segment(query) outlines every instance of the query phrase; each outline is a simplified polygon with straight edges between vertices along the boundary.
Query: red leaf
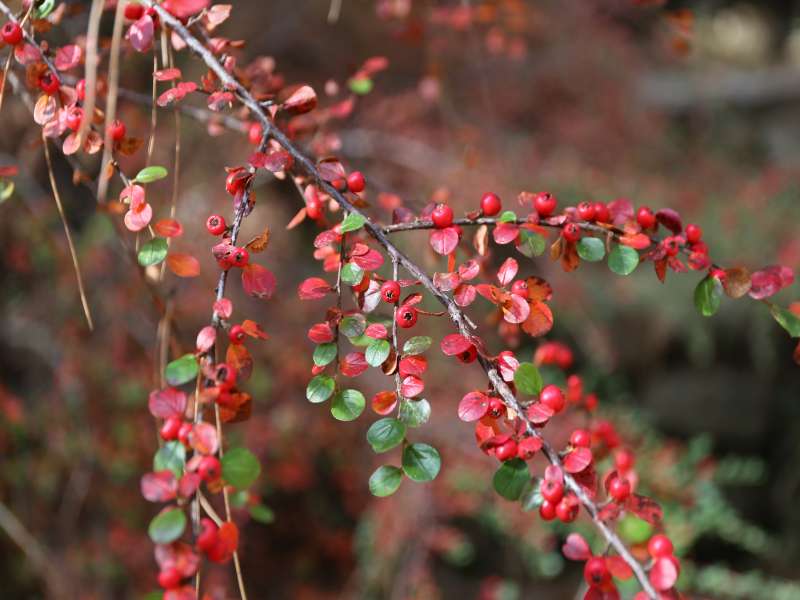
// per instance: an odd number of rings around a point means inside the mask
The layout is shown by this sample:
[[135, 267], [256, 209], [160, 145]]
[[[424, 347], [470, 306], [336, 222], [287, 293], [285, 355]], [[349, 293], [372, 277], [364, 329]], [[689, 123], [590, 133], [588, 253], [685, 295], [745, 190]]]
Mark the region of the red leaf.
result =
[[460, 334], [450, 334], [443, 339], [440, 346], [443, 353], [448, 356], [454, 356], [468, 351], [473, 345], [469, 339]]
[[511, 243], [519, 236], [519, 229], [517, 225], [509, 223], [498, 223], [495, 227], [492, 233], [495, 242], [500, 245]]
[[282, 107], [283, 109], [296, 114], [306, 113], [314, 109], [317, 104], [317, 97], [315, 91], [310, 86], [304, 85], [293, 92], [289, 98], [283, 102]]
[[369, 271], [374, 271], [381, 267], [384, 262], [384, 258], [382, 254], [376, 250], [370, 249], [364, 254], [353, 256], [351, 261], [363, 269]]
[[264, 168], [274, 173], [290, 169], [293, 164], [293, 157], [286, 150], [275, 150], [268, 153], [263, 153], [257, 152], [250, 156], [249, 161], [252, 166], [256, 168]]
[[207, 105], [210, 110], [217, 112], [222, 111], [227, 106], [231, 106], [235, 98], [231, 92], [220, 90], [218, 90], [209, 95], [207, 101]]
[[324, 322], [322, 323], [318, 323], [309, 328], [308, 337], [314, 344], [321, 344], [331, 342], [334, 340], [334, 333], [329, 323]]
[[666, 208], [667, 209], [662, 209], [656, 212], [656, 217], [657, 221], [676, 235], [682, 232], [682, 221], [680, 215], [672, 209]]
[[324, 181], [331, 182], [346, 177], [346, 172], [340, 161], [336, 159], [325, 159], [318, 162], [318, 168], [320, 175]]
[[592, 463], [592, 453], [589, 448], [579, 447], [573, 450], [565, 457], [563, 462], [564, 468], [568, 473], [577, 473], [584, 470], [586, 468]]
[[448, 227], [443, 229], [436, 229], [431, 232], [429, 242], [434, 251], [442, 255], [448, 255], [458, 246], [459, 239], [457, 230], [453, 227]]
[[651, 583], [656, 590], [660, 591], [664, 591], [668, 590], [674, 586], [678, 577], [678, 571], [672, 557], [661, 557], [656, 560], [650, 572], [649, 577]]
[[158, 81], [169, 81], [181, 78], [181, 70], [177, 68], [166, 68], [168, 69], [158, 70], [153, 73], [153, 77]]
[[509, 323], [518, 324], [526, 321], [530, 314], [531, 307], [525, 299], [516, 294], [508, 294], [501, 307], [504, 319]]
[[398, 366], [398, 371], [401, 377], [405, 377], [409, 375], [420, 376], [424, 374], [428, 365], [427, 360], [424, 356], [418, 355], [413, 355], [409, 356], [406, 356], [401, 359]]
[[578, 533], [570, 533], [567, 537], [562, 547], [562, 552], [567, 559], [578, 561], [587, 561], [592, 555], [590, 548], [586, 540]]
[[187, 499], [193, 496], [202, 481], [202, 477], [197, 473], [186, 472], [180, 479], [178, 483], [178, 495], [183, 498]]
[[232, 314], [233, 306], [232, 302], [226, 298], [222, 298], [215, 302], [213, 306], [213, 311], [223, 319], [229, 319]]
[[477, 293], [475, 286], [467, 284], [460, 284], [454, 291], [453, 297], [455, 301], [459, 306], [464, 307], [468, 306], [475, 300]]
[[539, 425], [547, 422], [555, 413], [550, 407], [539, 402], [531, 405], [527, 410], [527, 416], [533, 423]]
[[216, 454], [218, 447], [218, 440], [216, 428], [210, 423], [203, 422], [194, 424], [189, 435], [189, 442], [192, 448], [200, 454], [207, 455], [211, 455]]
[[167, 256], [166, 262], [169, 269], [177, 276], [186, 278], [199, 276], [200, 268], [199, 262], [193, 255], [182, 253], [172, 253]]
[[663, 518], [663, 511], [659, 504], [647, 497], [636, 494], [632, 494], [626, 503], [626, 509], [642, 519], [653, 525], [658, 525]]
[[148, 401], [148, 408], [153, 416], [164, 419], [174, 416], [182, 417], [186, 408], [187, 402], [186, 394], [182, 391], [175, 388], [169, 387], [162, 390], [156, 390], [150, 393]]
[[640, 250], [647, 248], [651, 244], [651, 240], [649, 236], [642, 233], [636, 234], [625, 234], [620, 236], [619, 241], [621, 244]]
[[751, 274], [751, 287], [748, 295], [755, 299], [763, 299], [772, 296], [785, 287], [792, 284], [794, 280], [793, 270], [788, 267], [777, 265], [772, 265]]
[[498, 280], [502, 286], [508, 285], [515, 277], [518, 271], [518, 263], [514, 258], [508, 257], [503, 263], [498, 271], [497, 276]]
[[424, 382], [416, 376], [410, 375], [402, 379], [401, 388], [401, 394], [406, 398], [413, 398], [420, 394], [424, 389]]
[[551, 310], [548, 305], [542, 302], [535, 302], [530, 304], [530, 312], [528, 317], [522, 325], [522, 329], [527, 333], [533, 337], [537, 337], [546, 334], [552, 329], [554, 318]]
[[487, 413], [489, 404], [489, 398], [484, 394], [479, 391], [473, 391], [465, 395], [460, 402], [458, 408], [458, 415], [460, 419], [467, 422], [476, 421], [480, 419]]
[[156, 233], [160, 236], [169, 238], [181, 236], [183, 232], [183, 228], [180, 222], [174, 219], [169, 218], [167, 219], [162, 219], [156, 222], [153, 226]]
[[344, 375], [350, 377], [356, 377], [366, 371], [369, 366], [366, 360], [363, 352], [353, 352], [346, 355], [344, 359], [340, 364], [340, 372]]
[[152, 44], [154, 29], [154, 24], [152, 18], [146, 14], [130, 26], [127, 34], [127, 38], [135, 50], [142, 53], [148, 51]]
[[388, 332], [385, 326], [381, 324], [370, 324], [366, 329], [364, 333], [365, 336], [375, 339], [386, 339], [388, 336]]
[[216, 336], [216, 329], [212, 326], [209, 325], [202, 328], [197, 336], [196, 343], [196, 347], [199, 352], [206, 352], [215, 344]]
[[301, 300], [306, 300], [321, 299], [333, 289], [330, 286], [325, 280], [317, 277], [311, 277], [301, 283], [298, 289], [298, 295]]
[[256, 263], [251, 263], [242, 268], [242, 281], [243, 287], [246, 293], [257, 298], [268, 299], [271, 297], [275, 289], [276, 283], [275, 277], [271, 271]]
[[79, 65], [82, 57], [82, 50], [80, 46], [73, 44], [58, 48], [54, 61], [55, 67], [60, 71], [68, 70]]
[[184, 578], [190, 577], [196, 573], [199, 563], [199, 557], [188, 544], [181, 542], [173, 542], [172, 544], [166, 545], [156, 545], [155, 550], [155, 559], [161, 570], [169, 568], [176, 568]]
[[199, 13], [210, 5], [210, 0], [163, 0], [162, 5], [166, 10], [179, 19], [186, 19]]
[[397, 397], [395, 392], [391, 391], [381, 391], [374, 395], [371, 401], [371, 405], [374, 412], [383, 416], [390, 414], [394, 411], [397, 403]]
[[178, 485], [174, 475], [169, 469], [146, 474], [141, 478], [140, 485], [141, 493], [144, 498], [151, 502], [166, 502], [171, 500], [176, 497]]
[[607, 566], [612, 575], [616, 578], [624, 580], [630, 579], [633, 575], [632, 567], [620, 556], [608, 556], [606, 559]]

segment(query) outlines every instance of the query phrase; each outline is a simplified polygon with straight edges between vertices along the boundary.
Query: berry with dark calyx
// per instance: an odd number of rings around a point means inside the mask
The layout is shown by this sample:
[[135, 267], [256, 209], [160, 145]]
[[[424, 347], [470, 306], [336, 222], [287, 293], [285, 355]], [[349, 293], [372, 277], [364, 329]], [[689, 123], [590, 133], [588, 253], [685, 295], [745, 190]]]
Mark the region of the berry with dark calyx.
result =
[[564, 496], [556, 506], [556, 515], [561, 522], [568, 523], [574, 521], [578, 515], [579, 509], [579, 505], [576, 497], [572, 493]]
[[632, 452], [626, 449], [619, 449], [614, 455], [614, 462], [617, 470], [622, 473], [630, 471], [633, 467], [635, 462], [635, 458]]
[[192, 424], [189, 422], [183, 422], [180, 427], [178, 431], [178, 440], [187, 447], [189, 445], [189, 441], [188, 437], [192, 430]]
[[209, 552], [217, 543], [219, 538], [218, 535], [218, 529], [215, 523], [209, 518], [203, 518], [201, 522], [202, 530], [196, 541], [197, 548], [202, 552]]
[[130, 3], [126, 5], [124, 13], [125, 18], [132, 21], [136, 21], [140, 19], [144, 16], [145, 12], [145, 7], [138, 3]]
[[178, 438], [178, 434], [183, 423], [182, 419], [177, 416], [171, 416], [166, 419], [160, 430], [160, 435], [163, 440], [168, 441], [174, 440]]
[[580, 228], [577, 223], [570, 222], [565, 224], [562, 231], [562, 235], [566, 241], [571, 242], [575, 242], [579, 240], [581, 236], [581, 232]]
[[576, 212], [579, 218], [585, 221], [593, 221], [595, 217], [595, 211], [594, 204], [590, 202], [581, 202], [577, 207]]
[[214, 378], [218, 385], [223, 389], [229, 389], [235, 385], [237, 377], [237, 370], [225, 362], [217, 364], [215, 369]]
[[679, 239], [675, 236], [669, 236], [662, 241], [663, 247], [667, 255], [668, 256], [672, 257], [677, 255], [680, 249], [680, 244]]
[[698, 225], [694, 224], [688, 224], [685, 229], [686, 240], [690, 244], [695, 244], [701, 241], [702, 235], [702, 229]]
[[609, 496], [617, 502], [623, 502], [631, 495], [631, 483], [625, 477], [616, 477], [610, 482], [608, 490]]
[[454, 214], [452, 208], [445, 204], [439, 203], [434, 209], [431, 214], [431, 219], [435, 227], [439, 229], [450, 227], [453, 222]]
[[23, 40], [23, 33], [22, 29], [18, 23], [10, 21], [7, 21], [0, 30], [0, 36], [7, 45], [15, 46]]
[[608, 583], [611, 579], [611, 574], [606, 564], [606, 561], [603, 557], [595, 556], [588, 559], [584, 568], [584, 579], [589, 586], [597, 587], [601, 587]]
[[528, 293], [528, 285], [526, 280], [517, 280], [512, 283], [511, 289], [511, 293], [522, 297], [527, 299]]
[[553, 214], [557, 205], [557, 198], [548, 192], [542, 192], [535, 195], [533, 202], [533, 205], [540, 217], [547, 217]]
[[182, 579], [180, 572], [176, 567], [167, 567], [158, 574], [158, 584], [162, 589], [171, 590], [179, 587]]
[[66, 114], [65, 122], [68, 128], [76, 132], [80, 127], [83, 117], [83, 110], [79, 107], [72, 107]]
[[242, 326], [237, 324], [232, 326], [229, 331], [229, 337], [230, 343], [237, 345], [242, 344], [245, 339], [247, 334]]
[[477, 358], [477, 350], [475, 346], [471, 345], [468, 349], [461, 353], [457, 355], [458, 360], [463, 363], [468, 364], [474, 362]]
[[658, 534], [650, 538], [647, 546], [648, 552], [653, 558], [658, 558], [672, 555], [674, 548], [670, 539], [666, 535]]
[[121, 120], [115, 120], [109, 125], [108, 130], [110, 136], [113, 141], [117, 142], [121, 141], [125, 138], [127, 131], [125, 124]]
[[403, 306], [397, 311], [396, 322], [402, 328], [411, 328], [416, 324], [418, 317], [417, 310], [411, 306]]
[[209, 216], [206, 222], [206, 228], [209, 233], [213, 235], [220, 235], [226, 231], [227, 227], [226, 221], [223, 216], [217, 214], [213, 214]]
[[650, 229], [654, 227], [656, 223], [656, 219], [655, 215], [651, 209], [647, 206], [643, 206], [638, 209], [637, 214], [637, 221], [640, 226], [644, 229]]
[[245, 267], [249, 262], [249, 251], [243, 247], [239, 247], [233, 252], [232, 257], [232, 262], [233, 266], [241, 268]]
[[258, 123], [254, 122], [249, 125], [247, 133], [248, 135], [248, 140], [251, 145], [257, 146], [260, 144], [263, 137], [263, 131], [262, 126]]
[[86, 79], [82, 79], [77, 82], [75, 88], [78, 100], [82, 102], [85, 100], [86, 90]]
[[610, 211], [608, 207], [605, 203], [601, 202], [594, 202], [595, 216], [595, 221], [602, 223], [607, 223], [611, 221]]
[[51, 96], [57, 93], [60, 87], [60, 81], [55, 75], [48, 71], [40, 76], [39, 81], [39, 86], [42, 91]]
[[204, 456], [201, 460], [198, 466], [197, 471], [198, 473], [205, 482], [209, 482], [217, 480], [221, 474], [221, 465], [219, 460], [214, 456]]
[[488, 217], [496, 215], [501, 211], [502, 205], [500, 197], [494, 193], [488, 192], [481, 197], [480, 204], [483, 215]]
[[383, 283], [380, 289], [380, 292], [382, 300], [390, 304], [395, 304], [399, 301], [401, 290], [399, 283], [393, 280], [388, 280]]
[[506, 461], [517, 456], [517, 444], [515, 440], [509, 438], [509, 440], [500, 445], [496, 447], [494, 451], [496, 458], [502, 461]]
[[562, 482], [551, 479], [544, 479], [540, 485], [540, 492], [543, 498], [555, 505], [560, 502], [564, 495], [564, 486]]
[[551, 521], [556, 518], [557, 514], [556, 504], [553, 503], [545, 499], [539, 507], [539, 513], [541, 518], [546, 521]]
[[591, 446], [591, 435], [589, 431], [585, 429], [577, 429], [572, 432], [570, 439], [570, 444], [575, 447], [587, 447], [587, 448]]
[[492, 397], [489, 402], [488, 413], [491, 417], [497, 418], [501, 417], [505, 412], [505, 406], [502, 401], [498, 398]]
[[355, 171], [350, 173], [347, 177], [347, 186], [350, 191], [354, 193], [358, 193], [362, 192], [365, 188], [365, 179], [363, 173], [359, 171]]
[[540, 402], [547, 406], [555, 412], [553, 413], [559, 413], [565, 407], [565, 398], [562, 390], [553, 384], [546, 385], [541, 391], [539, 398]]

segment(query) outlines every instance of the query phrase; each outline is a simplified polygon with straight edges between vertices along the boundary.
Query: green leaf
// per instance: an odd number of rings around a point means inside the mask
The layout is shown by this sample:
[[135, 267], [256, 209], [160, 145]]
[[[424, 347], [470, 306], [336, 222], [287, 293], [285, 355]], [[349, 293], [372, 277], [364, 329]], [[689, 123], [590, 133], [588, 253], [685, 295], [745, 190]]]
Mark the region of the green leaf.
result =
[[370, 492], [375, 496], [380, 497], [385, 497], [394, 493], [399, 487], [402, 481], [403, 473], [399, 467], [385, 465], [380, 467], [370, 476], [369, 483]]
[[402, 442], [406, 433], [406, 425], [397, 419], [393, 418], [384, 418], [377, 421], [371, 425], [367, 432], [367, 439], [373, 450], [377, 453], [382, 453], [392, 449]]
[[257, 458], [252, 452], [245, 448], [241, 447], [229, 449], [221, 459], [222, 471], [222, 477], [227, 483], [238, 489], [246, 489], [256, 480], [261, 471], [261, 466]]
[[424, 424], [430, 419], [431, 409], [429, 402], [425, 399], [414, 400], [402, 399], [400, 405], [398, 418], [410, 427], [415, 428]]
[[402, 459], [403, 470], [408, 477], [414, 481], [421, 482], [431, 481], [438, 475], [441, 465], [441, 461], [439, 453], [436, 449], [429, 445], [422, 443], [417, 443], [406, 446], [403, 452]]
[[374, 340], [367, 348], [365, 352], [365, 358], [367, 363], [374, 367], [380, 367], [390, 354], [391, 346], [387, 340], [379, 339], [381, 340]]
[[318, 345], [315, 349], [313, 355], [313, 360], [316, 366], [324, 366], [330, 364], [335, 358], [337, 354], [337, 345], [333, 342]]
[[353, 421], [361, 415], [366, 405], [365, 397], [359, 390], [349, 389], [340, 392], [335, 395], [331, 405], [331, 413], [336, 420], [345, 421]]
[[156, 237], [145, 243], [140, 249], [137, 256], [139, 264], [144, 267], [157, 264], [163, 261], [166, 256], [168, 251], [168, 247], [166, 239]]
[[504, 223], [516, 221], [517, 215], [513, 211], [509, 210], [505, 210], [496, 221]]
[[306, 390], [306, 396], [309, 401], [313, 403], [320, 403], [329, 399], [334, 392], [335, 386], [335, 382], [333, 378], [323, 374], [321, 374], [314, 377], [309, 383]]
[[362, 280], [364, 276], [364, 270], [356, 264], [348, 261], [342, 268], [341, 275], [342, 282], [348, 285], [358, 285]]
[[695, 306], [702, 316], [709, 317], [716, 313], [721, 303], [722, 291], [722, 285], [718, 279], [709, 275], [700, 281], [696, 287], [694, 293], [694, 302]]
[[519, 392], [530, 395], [535, 395], [539, 394], [543, 386], [543, 380], [536, 366], [531, 363], [520, 363], [514, 375], [514, 382]]
[[249, 514], [256, 521], [266, 524], [272, 524], [275, 520], [275, 516], [273, 510], [262, 504], [255, 504], [248, 507]]
[[519, 458], [515, 458], [503, 463], [499, 469], [495, 472], [493, 479], [493, 486], [497, 493], [508, 500], [515, 501], [519, 499], [526, 485], [531, 478], [528, 466], [526, 462]]
[[653, 535], [653, 526], [641, 519], [631, 514], [627, 514], [618, 522], [618, 533], [630, 544], [643, 544]]
[[176, 540], [183, 534], [187, 521], [186, 516], [182, 508], [174, 508], [160, 513], [153, 518], [148, 527], [148, 534], [152, 541], [157, 544], [167, 544]]
[[520, 243], [517, 247], [517, 250], [525, 256], [529, 258], [540, 256], [545, 252], [547, 244], [545, 238], [539, 234], [533, 231], [521, 227], [519, 231], [520, 239]]
[[619, 275], [626, 276], [633, 272], [639, 263], [639, 254], [634, 248], [618, 244], [612, 248], [608, 258], [608, 265], [611, 271]]
[[357, 314], [355, 315], [350, 315], [342, 318], [339, 327], [340, 332], [348, 338], [354, 338], [362, 335], [366, 329], [366, 320], [363, 314]]
[[770, 308], [771, 313], [775, 320], [794, 338], [800, 337], [800, 318], [792, 312], [779, 306], [772, 304]]
[[167, 169], [161, 166], [151, 166], [143, 169], [136, 175], [135, 182], [144, 184], [156, 181], [166, 177], [168, 173]]
[[432, 338], [428, 336], [415, 336], [405, 341], [403, 348], [403, 354], [408, 355], [418, 355], [423, 353], [432, 345]]
[[536, 478], [532, 478], [524, 487], [519, 499], [522, 510], [526, 512], [538, 509], [541, 505], [543, 501], [540, 491], [540, 480]]
[[192, 354], [188, 353], [173, 361], [167, 364], [165, 371], [166, 382], [170, 385], [175, 386], [183, 384], [194, 379], [198, 373], [198, 365], [196, 357]]
[[367, 95], [373, 88], [373, 82], [371, 78], [367, 77], [359, 77], [357, 78], [351, 78], [348, 82], [348, 86], [353, 93], [359, 95]]
[[41, 20], [47, 18], [54, 9], [56, 5], [56, 0], [42, 0], [36, 4], [35, 13], [36, 18]]
[[601, 239], [593, 237], [585, 237], [580, 239], [577, 245], [577, 250], [579, 257], [585, 261], [592, 262], [596, 262], [602, 260], [605, 255], [605, 244]]
[[176, 440], [167, 442], [155, 453], [153, 461], [153, 471], [169, 470], [174, 474], [177, 479], [183, 475], [186, 456], [186, 450], [184, 444]]
[[345, 233], [355, 231], [359, 229], [364, 225], [366, 221], [365, 217], [359, 214], [355, 213], [351, 213], [345, 217], [341, 224], [341, 233]]

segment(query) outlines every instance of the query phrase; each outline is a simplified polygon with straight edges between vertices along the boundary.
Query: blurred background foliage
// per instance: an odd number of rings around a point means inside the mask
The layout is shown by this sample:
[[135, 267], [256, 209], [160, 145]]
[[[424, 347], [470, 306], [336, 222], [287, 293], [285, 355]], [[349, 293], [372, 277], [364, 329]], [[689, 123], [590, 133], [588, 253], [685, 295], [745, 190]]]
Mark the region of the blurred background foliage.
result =
[[[626, 197], [654, 208], [672, 207], [702, 226], [714, 259], [725, 265], [800, 264], [798, 173], [800, 165], [800, 29], [796, 2], [499, 0], [482, 2], [238, 1], [223, 33], [247, 41], [239, 63], [269, 55], [287, 81], [314, 85], [324, 107], [348, 96], [348, 79], [366, 58], [386, 55], [391, 66], [358, 91], [354, 114], [307, 139], [308, 148], [339, 148], [344, 161], [368, 174], [368, 198], [389, 192], [419, 210], [437, 193], [461, 212], [476, 207], [481, 191], [494, 190], [510, 205], [520, 190], [555, 192], [561, 204]], [[0, 522], [21, 522], [30, 535], [27, 555], [5, 534], [0, 535], [0, 572], [4, 598], [46, 598], [47, 582], [79, 598], [140, 598], [155, 588], [152, 548], [144, 529], [154, 510], [136, 492], [156, 446], [156, 430], [146, 409], [147, 392], [158, 383], [154, 350], [159, 313], [146, 279], [87, 190], [71, 185], [71, 167], [57, 158], [56, 172], [77, 241], [97, 326], [94, 335], [86, 332], [60, 224], [49, 192], [38, 133], [21, 103], [8, 99], [0, 121], [2, 164], [20, 164], [15, 194], [1, 205], [2, 275], [0, 338]], [[303, 332], [320, 317], [320, 305], [296, 300], [296, 284], [320, 270], [312, 256], [313, 225], [283, 230], [300, 205], [290, 184], [270, 180], [259, 187], [257, 212], [245, 225], [245, 238], [269, 223], [272, 241], [263, 259], [279, 278], [279, 294], [265, 305], [233, 291], [236, 313], [260, 321], [272, 339], [253, 348], [257, 366], [247, 388], [255, 398], [252, 421], [228, 427], [228, 440], [246, 439], [265, 467], [257, 489], [273, 514], [236, 513], [244, 528], [243, 561], [251, 598], [474, 598], [485, 600], [576, 597], [581, 585], [581, 566], [565, 562], [558, 548], [566, 529], [548, 524], [490, 491], [494, 461], [476, 450], [471, 427], [456, 420], [456, 404], [465, 391], [481, 386], [480, 372], [436, 356], [425, 380], [433, 417], [417, 434], [442, 450], [444, 468], [434, 485], [406, 484], [390, 499], [372, 499], [365, 484], [377, 461], [363, 438], [372, 416], [345, 425], [303, 398], [313, 349]], [[599, 396], [602, 416], [619, 423], [625, 444], [637, 449], [641, 489], [664, 502], [667, 528], [685, 565], [680, 586], [693, 598], [800, 598], [799, 412], [800, 379], [787, 338], [758, 303], [726, 301], [712, 321], [698, 316], [690, 301], [697, 275], [670, 275], [664, 286], [645, 267], [623, 280], [590, 263], [569, 275], [543, 258], [523, 263], [522, 275], [540, 274], [553, 284], [556, 325], [549, 338], [565, 341], [576, 351], [576, 370]], [[202, 227], [208, 212], [228, 212], [221, 168], [243, 162], [251, 151], [241, 135], [229, 132], [209, 139], [204, 126], [183, 117], [179, 217], [187, 231], [177, 244], [201, 257], [201, 278], [163, 283], [177, 336], [173, 357], [193, 347], [195, 333], [209, 316], [215, 270]], [[128, 56], [122, 76], [124, 87], [147, 91], [151, 80], [149, 58]], [[172, 165], [175, 120], [161, 111], [155, 163]], [[150, 111], [123, 101], [121, 108], [128, 130], [146, 138]], [[211, 569], [207, 588], [216, 599], [233, 589], [227, 569]], [[649, 525], [630, 517], [619, 525], [625, 538], [634, 545], [647, 538]], [[403, 234], [407, 250], [431, 269], [436, 260], [412, 234]], [[547, 429], [555, 441], [564, 441], [581, 417], [562, 418]], [[85, 26], [85, 14], [77, 14], [52, 36], [77, 35]], [[153, 188], [155, 206], [167, 207], [171, 191], [167, 183]], [[516, 352], [528, 359], [539, 342], [520, 338]], [[383, 388], [381, 376], [364, 376], [365, 395]], [[603, 549], [586, 522], [579, 522], [597, 553]], [[123, 166], [131, 173], [143, 165], [142, 151]], [[428, 318], [425, 326], [442, 335], [448, 324]], [[201, 75], [197, 63], [183, 59], [184, 74]], [[784, 304], [796, 299], [795, 285], [777, 299]], [[490, 333], [488, 346], [499, 350], [501, 340]]]

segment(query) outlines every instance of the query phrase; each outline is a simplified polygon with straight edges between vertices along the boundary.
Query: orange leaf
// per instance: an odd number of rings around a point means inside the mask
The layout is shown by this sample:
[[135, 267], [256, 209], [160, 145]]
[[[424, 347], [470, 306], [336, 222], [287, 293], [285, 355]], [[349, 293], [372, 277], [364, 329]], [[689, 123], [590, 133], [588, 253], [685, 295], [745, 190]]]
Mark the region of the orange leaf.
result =
[[253, 238], [246, 244], [246, 248], [251, 252], [255, 253], [259, 253], [265, 250], [269, 244], [270, 236], [270, 231], [269, 227], [266, 227], [261, 234]]
[[174, 219], [168, 218], [170, 219], [161, 219], [154, 224], [154, 231], [160, 236], [169, 238], [180, 236], [183, 232], [183, 228], [180, 222]]
[[241, 324], [242, 329], [244, 330], [246, 334], [250, 336], [258, 339], [262, 339], [266, 340], [269, 336], [263, 330], [258, 323], [254, 321], [247, 319], [249, 320], [244, 320]]
[[532, 303], [530, 312], [528, 317], [522, 325], [522, 329], [527, 333], [533, 337], [539, 337], [549, 332], [553, 325], [553, 315], [551, 310], [547, 304], [538, 301]]
[[639, 250], [644, 249], [651, 245], [651, 240], [648, 235], [641, 233], [635, 234], [624, 234], [619, 237], [619, 243], [633, 248]]
[[169, 268], [174, 274], [180, 277], [196, 277], [200, 272], [200, 268], [199, 261], [191, 255], [183, 253], [173, 253], [168, 255], [166, 261]]

